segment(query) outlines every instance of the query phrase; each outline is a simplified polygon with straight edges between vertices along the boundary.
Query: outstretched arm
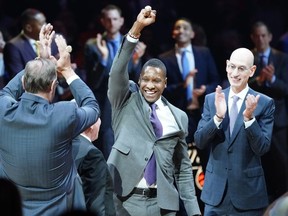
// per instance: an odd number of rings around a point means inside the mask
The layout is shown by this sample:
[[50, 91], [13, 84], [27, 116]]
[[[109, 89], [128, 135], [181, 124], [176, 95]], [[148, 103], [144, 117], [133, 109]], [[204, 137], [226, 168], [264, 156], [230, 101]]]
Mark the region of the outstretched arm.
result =
[[142, 29], [147, 26], [155, 22], [156, 16], [156, 11], [152, 10], [150, 6], [146, 6], [145, 8], [141, 10], [137, 17], [136, 21], [133, 24], [130, 30], [124, 39], [117, 54], [114, 59], [110, 72], [109, 76], [108, 89], [108, 97], [113, 108], [120, 107], [126, 100], [129, 96], [129, 83], [128, 64], [131, 57], [134, 49], [138, 41], [141, 34]]

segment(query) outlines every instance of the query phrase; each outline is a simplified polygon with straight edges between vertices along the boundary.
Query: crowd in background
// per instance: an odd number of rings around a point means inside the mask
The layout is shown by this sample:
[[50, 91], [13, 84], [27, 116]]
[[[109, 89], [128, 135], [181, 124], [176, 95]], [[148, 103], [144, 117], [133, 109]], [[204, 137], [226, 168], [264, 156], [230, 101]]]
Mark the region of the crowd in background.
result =
[[28, 7], [34, 7], [43, 11], [47, 18], [48, 22], [52, 23], [56, 31], [64, 34], [67, 39], [69, 44], [73, 45], [73, 57], [80, 68], [83, 66], [83, 47], [87, 39], [96, 35], [97, 32], [102, 32], [103, 28], [99, 22], [100, 10], [109, 3], [118, 5], [122, 10], [125, 23], [122, 27], [123, 33], [130, 26], [140, 8], [144, 5], [149, 4], [158, 11], [157, 23], [144, 30], [141, 38], [148, 46], [145, 54], [147, 57], [156, 56], [166, 50], [173, 46], [173, 39], [170, 37], [173, 24], [177, 17], [188, 17], [199, 30], [194, 42], [209, 46], [213, 54], [222, 79], [226, 78], [225, 69], [225, 61], [229, 56], [232, 50], [240, 46], [251, 47], [252, 45], [249, 35], [251, 24], [256, 20], [261, 20], [266, 22], [270, 26], [273, 33], [272, 45], [276, 45], [279, 39], [288, 29], [288, 22], [287, 13], [285, 13], [285, 0], [279, 0], [275, 1], [269, 0], [262, 1], [256, 0], [233, 0], [195, 1], [191, 2], [187, 0], [176, 1], [172, 0], [165, 1], [157, 0], [135, 1], [121, 0], [106, 0], [98, 1], [88, 0], [84, 2], [77, 0], [72, 1], [62, 0], [40, 1], [32, 0], [18, 1], [12, 0], [8, 1], [0, 0], [0, 27], [6, 40], [16, 35], [19, 31], [19, 15]]
[[[288, 31], [288, 17], [284, 10], [284, 0], [272, 1], [244, 0], [222, 0], [189, 2], [188, 0], [179, 1], [167, 0], [139, 0], [135, 1], [123, 0], [106, 0], [98, 1], [88, 0], [84, 3], [76, 0], [72, 1], [64, 0], [38, 1], [35, 0], [18, 2], [14, 0], [6, 1], [0, 0], [0, 86], [2, 89], [1, 78], [3, 72], [2, 49], [7, 42], [21, 32], [20, 19], [20, 14], [27, 8], [34, 8], [38, 9], [44, 13], [48, 23], [52, 24], [56, 32], [62, 34], [73, 48], [71, 55], [72, 61], [75, 65], [76, 71], [94, 92], [87, 78], [85, 50], [87, 45], [87, 41], [92, 38], [96, 39], [97, 33], [101, 34], [108, 30], [101, 21], [101, 10], [108, 4], [114, 4], [118, 6], [122, 9], [122, 15], [125, 20], [121, 26], [120, 34], [126, 34], [133, 23], [139, 11], [146, 5], [150, 5], [157, 10], [157, 22], [141, 31], [141, 40], [146, 46], [140, 63], [144, 62], [152, 58], [161, 56], [164, 53], [174, 48], [175, 40], [172, 34], [175, 23], [179, 18], [187, 18], [191, 20], [195, 35], [192, 39], [193, 46], [202, 46], [206, 47], [210, 50], [216, 65], [217, 71], [217, 75], [220, 79], [219, 84], [223, 84], [223, 89], [227, 83], [226, 61], [235, 49], [241, 47], [245, 47], [255, 51], [255, 58], [261, 50], [255, 50], [257, 47], [256, 42], [250, 38], [252, 24], [258, 21], [262, 21], [268, 25], [273, 36], [270, 42], [270, 46], [286, 52], [284, 40]], [[279, 193], [268, 201], [272, 202], [284, 192]], [[287, 98], [287, 91], [283, 88], [283, 98]], [[286, 82], [286, 75], [281, 75], [282, 81]], [[71, 100], [70, 94], [68, 97], [63, 97], [62, 100]], [[109, 154], [110, 149], [104, 155], [106, 160]], [[267, 94], [274, 99], [275, 94], [269, 95], [270, 89]], [[276, 78], [281, 76], [275, 70]], [[162, 61], [166, 64], [165, 57], [162, 56]], [[278, 100], [279, 93], [276, 92], [276, 100]], [[199, 119], [202, 109], [201, 108], [198, 114]], [[287, 129], [287, 125], [283, 124], [283, 128]], [[287, 114], [288, 110], [281, 110]], [[288, 152], [286, 152], [285, 159], [286, 161]], [[99, 101], [99, 96], [94, 93]], [[287, 170], [282, 173], [287, 175]], [[1, 32], [3, 36], [3, 40], [1, 40]], [[188, 116], [191, 111], [187, 110]], [[274, 186], [278, 183], [273, 181]], [[169, 78], [169, 67], [167, 72]], [[283, 70], [286, 66], [281, 66]], [[283, 141], [283, 137], [278, 138]], [[256, 60], [255, 64], [260, 63]], [[108, 36], [101, 35], [104, 38]], [[101, 141], [101, 132], [99, 142]], [[194, 132], [189, 135], [193, 136]], [[213, 93], [216, 86], [212, 90]], [[99, 103], [101, 107], [101, 101]]]

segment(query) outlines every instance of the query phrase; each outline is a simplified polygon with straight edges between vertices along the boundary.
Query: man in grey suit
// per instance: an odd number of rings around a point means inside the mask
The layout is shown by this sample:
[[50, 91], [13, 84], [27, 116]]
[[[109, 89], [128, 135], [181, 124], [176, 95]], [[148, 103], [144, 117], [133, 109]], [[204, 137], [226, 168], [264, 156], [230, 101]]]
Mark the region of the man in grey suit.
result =
[[[55, 39], [60, 55], [58, 61], [50, 55], [50, 46], [54, 33], [52, 25], [48, 24], [42, 27], [40, 34], [40, 57], [27, 63], [24, 71], [17, 74], [0, 92], [0, 156], [1, 160], [0, 169], [0, 176], [10, 179], [19, 189], [23, 203], [24, 216], [39, 215], [44, 216], [59, 215], [69, 209], [86, 209], [82, 185], [72, 155], [72, 140], [95, 122], [99, 116], [99, 106], [92, 92], [84, 82], [76, 75], [71, 66], [69, 49], [64, 38], [57, 34]], [[78, 106], [74, 103], [66, 102], [51, 103], [54, 96], [57, 83], [57, 73], [65, 78], [70, 87], [72, 93]]]
[[263, 94], [257, 92], [248, 87], [248, 83], [249, 77], [252, 77], [256, 69], [256, 65], [253, 65], [254, 57], [252, 52], [245, 48], [240, 48], [235, 50], [227, 61], [226, 69], [230, 87], [223, 90], [217, 85], [216, 92], [208, 95], [205, 98], [203, 113], [196, 132], [194, 136], [196, 145], [201, 149], [206, 148], [210, 150], [208, 163], [206, 169], [204, 186], [202, 191], [201, 198], [205, 204], [204, 215], [231, 215], [262, 216], [264, 210], [268, 204], [268, 199], [263, 168], [261, 164], [261, 156], [270, 150], [271, 139], [274, 121], [274, 115], [275, 107], [273, 99]]
[[[179, 197], [182, 199], [186, 210], [189, 216], [194, 215], [200, 215], [199, 207], [195, 193], [192, 168], [187, 151], [187, 144], [185, 140], [188, 133], [188, 118], [185, 113], [168, 102], [162, 95], [167, 82], [166, 75], [166, 66], [158, 59], [151, 59], [144, 64], [138, 82], [139, 86], [134, 82], [129, 80], [128, 69], [127, 65], [135, 47], [139, 39], [141, 30], [145, 27], [155, 22], [156, 15], [156, 11], [152, 10], [150, 6], [146, 6], [139, 14], [128, 34], [124, 38], [112, 65], [108, 85], [108, 95], [112, 108], [112, 124], [115, 134], [115, 142], [107, 162], [114, 182], [115, 202], [117, 215], [125, 216], [130, 215], [148, 216], [175, 215], [179, 208]], [[162, 135], [157, 136], [150, 121], [151, 109], [150, 104], [157, 104], [156, 113], [161, 123], [163, 130]], [[148, 184], [148, 180], [144, 176], [147, 163], [155, 157], [156, 161], [155, 171], [156, 175], [156, 181], [152, 184]]]

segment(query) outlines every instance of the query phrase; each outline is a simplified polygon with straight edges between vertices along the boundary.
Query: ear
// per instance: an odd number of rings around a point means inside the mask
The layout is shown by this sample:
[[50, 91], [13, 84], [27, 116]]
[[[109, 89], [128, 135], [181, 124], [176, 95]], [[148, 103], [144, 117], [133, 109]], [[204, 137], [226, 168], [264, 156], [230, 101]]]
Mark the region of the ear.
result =
[[124, 17], [122, 17], [120, 18], [121, 26], [122, 28], [123, 25], [125, 20]]
[[167, 76], [165, 79], [165, 89], [167, 86]]
[[24, 76], [22, 76], [21, 79], [23, 89], [25, 90]]
[[190, 36], [190, 39], [193, 39], [195, 37], [195, 33], [192, 29]]
[[51, 92], [55, 91], [54, 90], [54, 88], [55, 90], [58, 84], [58, 80], [56, 79], [54, 81], [53, 79], [50, 89]]
[[24, 27], [27, 32], [32, 32], [32, 30], [33, 30], [31, 25], [30, 24], [26, 24]]
[[253, 65], [250, 69], [250, 75], [248, 76], [253, 77], [254, 74], [256, 70], [256, 65]]

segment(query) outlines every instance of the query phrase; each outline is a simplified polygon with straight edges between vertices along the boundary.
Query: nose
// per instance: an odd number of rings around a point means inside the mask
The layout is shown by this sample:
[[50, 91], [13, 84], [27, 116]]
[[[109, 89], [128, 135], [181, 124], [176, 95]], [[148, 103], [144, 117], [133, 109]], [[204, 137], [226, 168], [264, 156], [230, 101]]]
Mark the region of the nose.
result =
[[147, 86], [146, 84], [147, 88], [152, 89], [155, 87], [153, 83], [153, 82], [152, 83], [151, 81], [147, 82]]

